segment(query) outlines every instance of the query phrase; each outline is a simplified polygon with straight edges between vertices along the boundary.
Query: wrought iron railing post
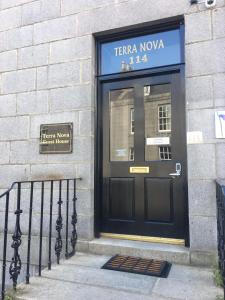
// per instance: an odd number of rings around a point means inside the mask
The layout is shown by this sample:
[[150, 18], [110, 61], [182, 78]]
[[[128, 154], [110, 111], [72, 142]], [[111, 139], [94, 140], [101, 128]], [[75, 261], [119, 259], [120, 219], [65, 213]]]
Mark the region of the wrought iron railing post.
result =
[[59, 264], [61, 251], [62, 251], [62, 241], [61, 232], [63, 224], [62, 221], [61, 207], [63, 202], [62, 201], [62, 182], [60, 179], [59, 184], [59, 200], [57, 204], [58, 204], [58, 217], [56, 222], [56, 226], [57, 236], [55, 246], [55, 251], [57, 259], [57, 264]]
[[28, 237], [28, 241], [27, 258], [27, 264], [26, 279], [26, 283], [29, 284], [30, 272], [30, 255], [31, 241], [31, 237], [32, 219], [33, 201], [33, 192], [34, 182], [31, 182], [30, 189], [30, 198], [29, 215], [29, 222]]
[[50, 271], [51, 267], [51, 253], [52, 237], [52, 216], [53, 200], [53, 189], [54, 185], [53, 181], [51, 181], [50, 194], [50, 211], [49, 228], [49, 247], [48, 264], [48, 268]]
[[41, 276], [42, 262], [42, 245], [43, 229], [43, 216], [44, 200], [44, 181], [42, 181], [41, 186], [41, 208], [40, 225], [40, 233], [39, 250], [39, 276]]
[[221, 194], [221, 203], [222, 225], [222, 244], [221, 246], [222, 254], [222, 272], [223, 279], [224, 295], [225, 298], [225, 194], [223, 192], [223, 188], [225, 187], [222, 187], [220, 192]]
[[5, 212], [4, 232], [3, 250], [3, 257], [2, 274], [2, 282], [1, 293], [2, 299], [4, 299], [5, 293], [5, 284], [6, 266], [6, 259], [7, 247], [7, 243], [8, 225], [8, 221], [9, 203], [9, 191], [6, 195]]
[[225, 186], [218, 182], [217, 181], [216, 188], [217, 209], [217, 225], [218, 245], [218, 262], [219, 268], [221, 272], [223, 280], [224, 296], [224, 300], [225, 298]]
[[21, 195], [21, 184], [19, 181], [18, 185], [17, 194], [17, 208], [15, 212], [16, 218], [16, 222], [15, 229], [14, 233], [12, 237], [13, 241], [11, 246], [14, 250], [14, 255], [11, 262], [9, 270], [10, 276], [10, 277], [13, 281], [13, 288], [16, 289], [18, 277], [20, 273], [21, 269], [21, 259], [19, 253], [19, 248], [22, 242], [21, 237], [22, 237], [22, 233], [20, 227], [20, 216], [22, 213], [23, 212], [20, 207]]
[[74, 179], [74, 188], [73, 192], [74, 190], [73, 197], [73, 211], [71, 223], [73, 227], [71, 241], [72, 251], [71, 255], [74, 255], [75, 253], [75, 248], [77, 240], [77, 232], [76, 228], [77, 220], [76, 201], [77, 201], [76, 192], [76, 179]]
[[67, 190], [66, 199], [66, 246], [65, 257], [68, 258], [68, 227], [69, 223], [68, 225], [69, 221], [69, 180], [65, 181], [67, 182], [67, 188], [66, 192]]

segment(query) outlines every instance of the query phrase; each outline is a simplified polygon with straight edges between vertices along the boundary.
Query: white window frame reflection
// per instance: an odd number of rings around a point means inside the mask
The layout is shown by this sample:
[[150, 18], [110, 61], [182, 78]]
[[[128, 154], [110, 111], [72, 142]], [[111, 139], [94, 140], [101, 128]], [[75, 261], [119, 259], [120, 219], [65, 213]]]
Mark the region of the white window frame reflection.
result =
[[134, 108], [131, 108], [130, 111], [130, 134], [133, 135], [134, 133]]
[[[164, 104], [158, 105], [158, 132], [171, 132], [171, 105], [169, 102], [168, 104]], [[160, 128], [161, 126], [166, 127], [166, 129], [162, 129]], [[164, 115], [163, 116], [159, 114], [166, 114]], [[162, 123], [160, 122], [161, 120], [162, 122]], [[164, 109], [165, 107], [165, 111]]]
[[162, 161], [169, 160], [173, 159], [172, 158], [171, 146], [167, 145], [160, 145], [158, 149], [159, 149], [159, 159]]

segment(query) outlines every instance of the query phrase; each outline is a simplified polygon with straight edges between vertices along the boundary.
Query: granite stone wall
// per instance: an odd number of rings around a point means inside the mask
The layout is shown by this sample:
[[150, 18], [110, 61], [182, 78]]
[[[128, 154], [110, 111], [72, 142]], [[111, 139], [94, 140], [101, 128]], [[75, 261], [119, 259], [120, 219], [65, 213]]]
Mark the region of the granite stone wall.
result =
[[[94, 154], [94, 120], [96, 91], [95, 86], [95, 51], [93, 33], [180, 15], [184, 15], [185, 22], [186, 100], [187, 132], [201, 132], [199, 141], [188, 141], [188, 171], [189, 193], [190, 235], [191, 250], [196, 251], [216, 251], [216, 233], [215, 178], [225, 178], [225, 147], [224, 140], [215, 139], [214, 112], [225, 108], [225, 0], [218, 0], [216, 8], [207, 10], [203, 4], [190, 6], [189, 0], [89, 0], [0, 0], [0, 192], [4, 191], [15, 180], [50, 178], [54, 176], [66, 178], [80, 176], [84, 179], [78, 184], [78, 230], [80, 239], [91, 240], [94, 236], [93, 230], [94, 212]], [[39, 154], [39, 144], [40, 124], [74, 122], [74, 150], [72, 154], [47, 155]]]

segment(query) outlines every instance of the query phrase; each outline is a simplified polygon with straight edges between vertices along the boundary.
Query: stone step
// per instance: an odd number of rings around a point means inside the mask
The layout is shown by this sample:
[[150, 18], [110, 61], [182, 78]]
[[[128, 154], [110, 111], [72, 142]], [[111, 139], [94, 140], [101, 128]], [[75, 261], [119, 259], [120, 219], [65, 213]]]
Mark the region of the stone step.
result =
[[[146, 295], [107, 288], [96, 286], [80, 284], [68, 282], [61, 280], [57, 280], [45, 278], [40, 278], [36, 277], [31, 279], [31, 284], [29, 287], [25, 286], [21, 286], [19, 291], [13, 299], [18, 300], [60, 300], [64, 299], [69, 300], [119, 300], [159, 300], [181, 300], [181, 298], [169, 298], [161, 297], [157, 295]], [[211, 300], [210, 298], [203, 300]], [[191, 300], [197, 300], [196, 298]]]
[[78, 241], [78, 247], [79, 251], [86, 251], [93, 254], [112, 255], [119, 254], [139, 257], [166, 260], [174, 263], [186, 265], [190, 264], [190, 254], [189, 249], [183, 246], [179, 245], [164, 244], [135, 241], [106, 238], [102, 238], [91, 240], [93, 241], [86, 242]]
[[206, 268], [179, 265], [173, 264], [168, 278], [159, 278], [148, 276], [100, 269], [101, 267], [111, 256], [95, 255], [84, 253], [78, 253], [69, 260], [64, 261], [59, 265], [53, 265], [51, 271], [43, 270], [42, 277], [32, 277], [30, 285], [23, 284], [19, 285], [16, 299], [25, 300], [31, 299], [40, 300], [59, 300], [63, 299], [70, 300], [103, 300], [107, 299], [114, 300], [173, 300], [214, 300], [217, 295], [222, 295], [222, 290], [215, 287], [213, 282], [212, 271]]
[[[49, 279], [60, 280], [63, 273], [63, 279], [64, 281], [78, 284], [82, 284], [125, 291], [139, 294], [148, 295], [151, 291], [157, 280], [157, 278], [155, 277], [141, 275], [137, 276], [136, 274], [107, 270], [101, 269], [102, 265], [111, 257], [102, 257], [94, 256], [93, 258], [90, 256], [84, 256], [84, 261], [85, 259], [88, 265], [83, 265], [82, 261], [78, 257], [78, 262], [75, 257], [74, 261], [66, 262], [62, 265], [58, 266], [54, 266], [51, 271], [43, 271], [42, 276]], [[96, 260], [92, 265], [92, 259]]]

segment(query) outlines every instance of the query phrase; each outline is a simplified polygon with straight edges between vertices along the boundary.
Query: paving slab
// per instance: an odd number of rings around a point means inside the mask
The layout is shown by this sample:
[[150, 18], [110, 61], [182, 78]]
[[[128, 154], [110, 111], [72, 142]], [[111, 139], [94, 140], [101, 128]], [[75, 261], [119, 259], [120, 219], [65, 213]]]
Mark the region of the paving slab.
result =
[[64, 281], [78, 283], [95, 286], [99, 286], [121, 290], [139, 293], [149, 295], [155, 283], [157, 278], [149, 276], [135, 274], [122, 272], [84, 267], [77, 266], [74, 269], [74, 265], [63, 265], [56, 267], [50, 271], [46, 271], [42, 273], [42, 276], [51, 279], [59, 280], [63, 279]]
[[60, 300], [64, 299], [69, 300], [119, 300], [168, 300], [174, 300], [168, 298], [157, 296], [159, 295], [154, 296], [146, 295], [141, 295], [137, 293], [133, 293], [111, 289], [87, 285], [78, 284], [62, 281], [55, 280], [46, 278], [36, 278], [31, 279], [31, 287], [24, 286], [26, 285], [20, 287], [20, 294], [15, 298], [22, 300], [31, 300], [29, 299], [38, 300]]
[[214, 286], [213, 276], [213, 272], [212, 269], [207, 268], [195, 267], [179, 265], [173, 264], [169, 275], [169, 279], [176, 279], [181, 281], [185, 283], [200, 282], [198, 283], [208, 285], [210, 286]]
[[172, 279], [159, 279], [156, 284], [152, 291], [153, 295], [161, 297], [166, 297], [174, 299], [191, 300], [216, 300], [217, 295], [221, 295], [222, 297], [222, 291], [214, 286], [210, 286], [206, 284], [203, 284], [203, 282], [199, 282], [195, 280], [190, 280], [188, 284], [188, 282], [183, 282], [182, 280]]
[[207, 268], [173, 264], [168, 278], [160, 278], [148, 276], [101, 269], [101, 266], [111, 257], [107, 256], [77, 253], [74, 257], [69, 260], [64, 261], [59, 265], [53, 265], [51, 271], [43, 270], [42, 277], [32, 277], [30, 286], [23, 284], [19, 286], [20, 293], [17, 295], [17, 299], [25, 300], [32, 299], [43, 299], [56, 300], [60, 299], [74, 300], [79, 299], [84, 300], [88, 299], [95, 300], [118, 300], [116, 299], [125, 300], [193, 300], [216, 300], [217, 295], [222, 295], [223, 291], [214, 284], [213, 279], [212, 270]]

